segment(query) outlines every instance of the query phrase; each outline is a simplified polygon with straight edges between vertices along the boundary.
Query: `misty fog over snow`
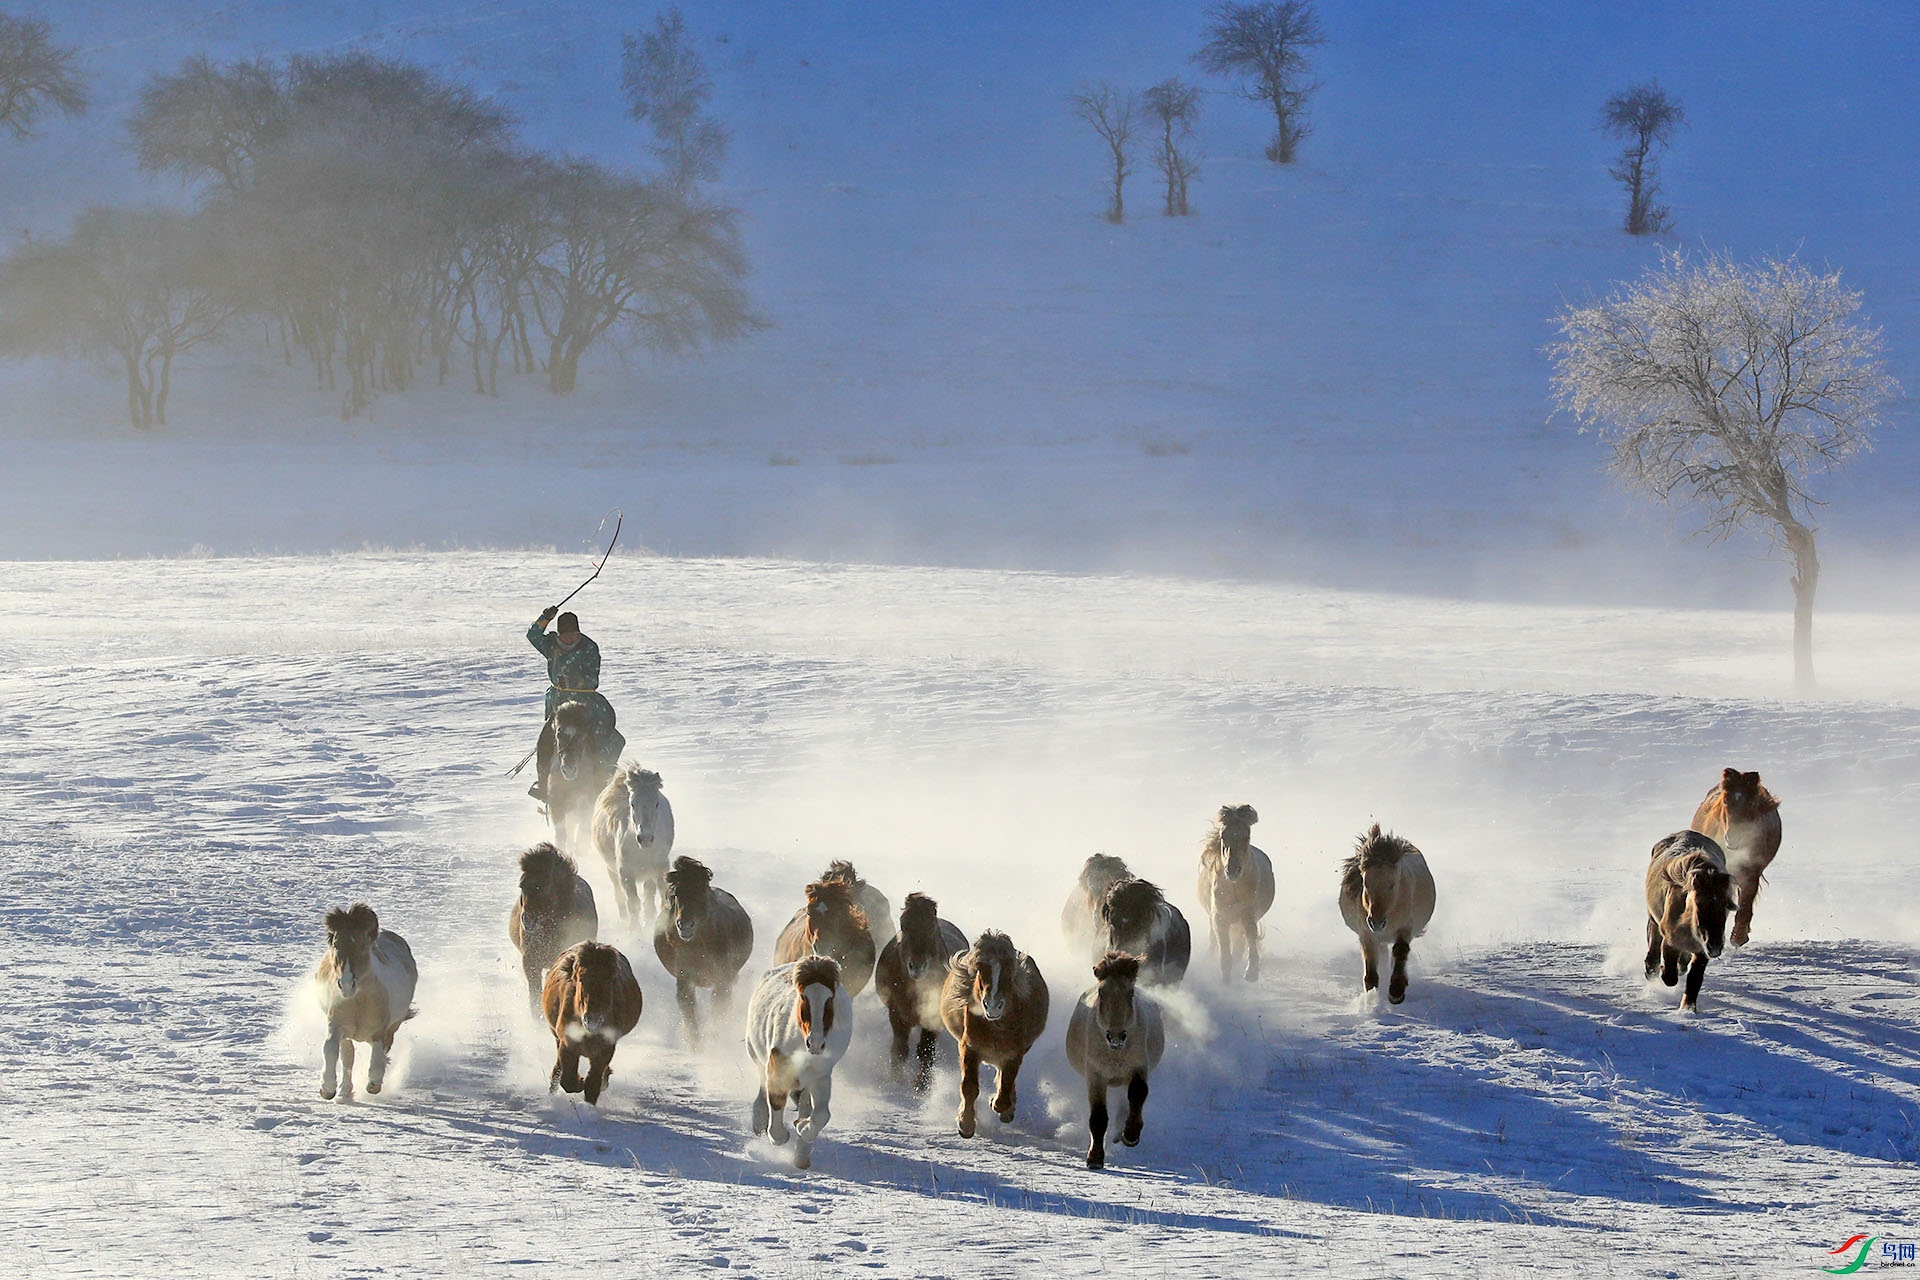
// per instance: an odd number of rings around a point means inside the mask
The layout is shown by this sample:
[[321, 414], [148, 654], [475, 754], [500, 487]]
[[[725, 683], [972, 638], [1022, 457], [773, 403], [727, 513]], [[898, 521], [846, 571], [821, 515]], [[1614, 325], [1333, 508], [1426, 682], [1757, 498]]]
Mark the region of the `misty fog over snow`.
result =
[[[0, 1144], [0, 1268], [36, 1275], [1393, 1275], [1816, 1275], [1849, 1236], [1920, 1240], [1920, 869], [1907, 834], [1920, 824], [1919, 441], [1907, 399], [1888, 405], [1875, 449], [1821, 482], [1817, 695], [1793, 694], [1789, 568], [1752, 538], [1721, 545], [1603, 475], [1604, 447], [1549, 411], [1553, 318], [1681, 248], [1841, 268], [1909, 395], [1920, 383], [1920, 11], [1904, 4], [1321, 4], [1312, 133], [1291, 167], [1262, 159], [1271, 119], [1191, 64], [1202, 4], [681, 4], [733, 141], [714, 191], [739, 209], [759, 332], [689, 355], [597, 346], [567, 397], [523, 376], [482, 397], [460, 376], [381, 393], [355, 417], [258, 323], [180, 358], [165, 427], [129, 428], [124, 378], [100, 358], [0, 360], [0, 962], [6, 1141]], [[552, 1038], [530, 1019], [506, 926], [519, 854], [549, 830], [509, 767], [535, 743], [545, 673], [521, 632], [589, 572], [602, 511], [627, 520], [604, 575], [575, 600], [634, 761], [662, 772], [687, 852], [748, 907], [758, 934], [735, 1014], [808, 879], [844, 856], [894, 901], [922, 890], [967, 934], [1006, 929], [1050, 980], [1053, 1021], [1022, 1074], [1019, 1117], [957, 1137], [958, 1065], [948, 1040], [927, 1098], [888, 1081], [884, 1010], [865, 994], [811, 1171], [748, 1130], [754, 1078], [732, 1026], [689, 1050], [647, 932], [622, 926], [598, 855], [574, 851], [647, 1001], [598, 1107], [546, 1090]], [[509, 109], [525, 145], [643, 174], [645, 135], [620, 100], [620, 40], [660, 10], [594, 2], [0, 0], [79, 49], [90, 109], [0, 144], [0, 249], [62, 238], [90, 205], [192, 204], [191, 190], [139, 171], [125, 125], [146, 81], [201, 53], [219, 62], [362, 51], [419, 63]], [[1091, 852], [1118, 854], [1188, 914], [1197, 942], [1138, 1145], [1085, 1169], [1086, 1097], [1060, 1046], [1088, 961], [1061, 938], [1059, 906]], [[1710, 964], [1697, 1017], [1642, 972], [1646, 855], [1729, 766], [1758, 771], [1781, 800], [1785, 834], [1745, 946]], [[422, 980], [382, 1095], [320, 1101], [322, 1020], [309, 985], [326, 909], [364, 899], [413, 944]], [[1106, 223], [1100, 143], [1066, 108], [1082, 83], [1141, 87], [1177, 74], [1203, 85], [1192, 218], [1166, 218], [1143, 162], [1121, 226]], [[1402, 1006], [1366, 998], [1336, 899], [1339, 861], [1376, 820], [1426, 851], [1440, 899]], [[1258, 985], [1221, 980], [1192, 878], [1208, 820], [1222, 803], [1253, 803], [1278, 882]], [[1687, 107], [1662, 169], [1673, 234], [1628, 238], [1598, 108], [1609, 92], [1655, 77]]]

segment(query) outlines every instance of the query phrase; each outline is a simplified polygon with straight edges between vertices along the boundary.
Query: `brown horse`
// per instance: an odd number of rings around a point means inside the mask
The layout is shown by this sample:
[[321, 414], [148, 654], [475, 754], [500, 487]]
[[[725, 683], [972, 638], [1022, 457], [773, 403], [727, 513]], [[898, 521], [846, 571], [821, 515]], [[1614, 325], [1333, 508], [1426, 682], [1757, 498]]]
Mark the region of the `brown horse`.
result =
[[995, 1067], [998, 1083], [990, 1105], [1003, 1123], [1011, 1121], [1015, 1113], [1017, 1076], [1024, 1058], [1047, 1027], [1050, 997], [1046, 983], [1032, 958], [1018, 951], [1006, 934], [990, 929], [979, 936], [970, 950], [951, 960], [940, 1010], [946, 1027], [959, 1043], [962, 1068], [961, 1103], [957, 1119], [959, 1135], [972, 1138], [976, 1129], [976, 1102], [980, 1087], [980, 1069], [983, 1062]]
[[[595, 1105], [610, 1075], [610, 1064], [619, 1040], [633, 1030], [642, 1015], [643, 1001], [641, 989], [626, 957], [615, 946], [585, 941], [566, 951], [547, 973], [542, 1000], [546, 1020], [556, 1039], [557, 1057], [550, 1078], [550, 1091], [583, 1092], [587, 1103]], [[583, 1082], [578, 1070], [581, 1057], [587, 1058], [588, 1072]]]
[[1095, 934], [1098, 928], [1100, 907], [1113, 884], [1133, 878], [1123, 859], [1101, 853], [1096, 853], [1086, 858], [1073, 891], [1069, 895], [1061, 913], [1062, 933], [1072, 948], [1084, 951], [1092, 947]]
[[917, 892], [908, 894], [900, 916], [899, 933], [880, 951], [875, 970], [875, 986], [888, 1012], [892, 1031], [891, 1070], [894, 1081], [900, 1080], [908, 1053], [910, 1034], [918, 1028], [916, 1090], [923, 1093], [929, 1088], [939, 1036], [943, 1028], [941, 1004], [950, 959], [968, 948], [966, 937], [954, 924], [939, 917], [936, 901]]
[[821, 881], [842, 880], [852, 888], [854, 900], [866, 915], [869, 929], [873, 937], [876, 954], [895, 936], [891, 903], [887, 896], [861, 877], [850, 861], [839, 859], [832, 861], [819, 877]]
[[809, 954], [830, 956], [840, 965], [840, 980], [852, 998], [872, 981], [877, 949], [864, 910], [855, 902], [853, 884], [846, 879], [822, 879], [806, 885], [807, 905], [798, 910], [776, 938], [773, 955], [774, 965], [794, 962]]
[[1145, 880], [1133, 877], [1114, 883], [1101, 903], [1095, 936], [1096, 960], [1112, 950], [1134, 955], [1141, 959], [1140, 979], [1147, 984], [1174, 985], [1183, 979], [1191, 954], [1191, 930], [1183, 914], [1165, 898], [1160, 888]]
[[713, 989], [715, 1009], [723, 1015], [730, 1008], [733, 985], [753, 949], [754, 933], [748, 913], [730, 893], [711, 885], [712, 872], [699, 861], [682, 855], [665, 875], [666, 901], [654, 924], [654, 947], [661, 964], [674, 978], [684, 1031], [689, 1044], [697, 1046], [700, 1040], [695, 988], [703, 986]]
[[574, 862], [549, 842], [540, 842], [523, 854], [520, 861], [519, 895], [511, 911], [508, 924], [509, 937], [521, 955], [531, 1008], [539, 1015], [544, 974], [564, 951], [579, 942], [593, 940], [597, 934], [597, 915], [591, 887], [577, 872]]
[[1230, 979], [1237, 933], [1245, 942], [1247, 982], [1259, 979], [1260, 918], [1272, 907], [1276, 890], [1272, 862], [1262, 850], [1250, 844], [1250, 828], [1259, 818], [1251, 805], [1221, 806], [1201, 851], [1198, 896], [1209, 916], [1211, 947], [1221, 966], [1222, 980]]
[[1103, 1168], [1105, 1161], [1105, 1136], [1109, 1124], [1107, 1098], [1110, 1088], [1125, 1086], [1128, 1104], [1119, 1141], [1129, 1147], [1137, 1145], [1142, 1134], [1144, 1105], [1149, 1092], [1148, 1073], [1160, 1063], [1166, 1043], [1161, 1011], [1153, 1000], [1135, 989], [1140, 967], [1138, 957], [1115, 952], [1107, 954], [1093, 969], [1096, 985], [1084, 993], [1075, 1007], [1067, 1030], [1066, 1049], [1069, 1062], [1084, 1078], [1088, 1089], [1090, 1145], [1086, 1158], [1087, 1168]]
[[1717, 958], [1723, 951], [1727, 915], [1732, 908], [1733, 886], [1721, 847], [1711, 838], [1691, 829], [1665, 837], [1653, 846], [1646, 881], [1648, 949], [1644, 973], [1650, 979], [1658, 967], [1665, 986], [1677, 985], [1679, 960], [1683, 955], [1691, 957], [1681, 1009], [1694, 1012], [1709, 958]]
[[1737, 905], [1730, 941], [1735, 947], [1744, 946], [1749, 940], [1753, 909], [1765, 871], [1777, 854], [1783, 836], [1778, 799], [1762, 785], [1758, 772], [1742, 772], [1725, 767], [1721, 782], [1709, 791], [1692, 818], [1691, 829], [1711, 838], [1722, 847], [1728, 872], [1733, 878]]
[[1378, 947], [1391, 940], [1393, 967], [1388, 989], [1389, 1002], [1396, 1004], [1403, 1002], [1408, 983], [1406, 965], [1411, 939], [1424, 933], [1435, 910], [1435, 886], [1423, 854], [1407, 840], [1385, 833], [1377, 822], [1358, 839], [1355, 852], [1343, 863], [1339, 901], [1342, 918], [1358, 937], [1363, 955], [1363, 991], [1378, 989]]
[[380, 1093], [389, 1054], [399, 1025], [414, 1014], [411, 1004], [419, 974], [408, 944], [400, 935], [381, 929], [376, 913], [362, 902], [347, 909], [335, 909], [325, 913], [326, 949], [314, 975], [317, 996], [328, 1021], [321, 1095], [324, 1099], [353, 1096], [353, 1041], [369, 1043], [371, 1055], [366, 1084], [368, 1094]]

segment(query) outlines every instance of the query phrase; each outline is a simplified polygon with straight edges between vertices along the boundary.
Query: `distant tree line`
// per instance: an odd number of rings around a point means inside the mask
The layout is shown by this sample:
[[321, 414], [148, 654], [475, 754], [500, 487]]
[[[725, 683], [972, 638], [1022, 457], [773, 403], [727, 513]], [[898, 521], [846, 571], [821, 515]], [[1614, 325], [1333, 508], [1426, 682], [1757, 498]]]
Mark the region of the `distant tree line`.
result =
[[664, 352], [738, 338], [761, 323], [746, 297], [737, 210], [707, 192], [725, 152], [726, 132], [705, 113], [710, 90], [677, 10], [625, 45], [624, 84], [631, 115], [653, 127], [660, 170], [645, 177], [619, 173], [592, 161], [543, 155], [518, 143], [508, 114], [471, 90], [407, 61], [356, 53], [219, 64], [198, 56], [146, 84], [129, 124], [141, 169], [181, 180], [195, 196], [192, 211], [89, 209], [64, 242], [25, 244], [0, 263], [0, 349], [16, 352], [93, 350], [114, 352], [126, 368], [130, 419], [137, 428], [163, 424], [174, 359], [245, 321], [260, 324], [288, 363], [305, 362], [320, 385], [338, 393], [343, 417], [362, 413], [378, 394], [463, 376], [479, 394], [498, 394], [501, 373], [540, 377], [558, 395], [575, 389], [584, 355], [603, 341], [628, 340]]

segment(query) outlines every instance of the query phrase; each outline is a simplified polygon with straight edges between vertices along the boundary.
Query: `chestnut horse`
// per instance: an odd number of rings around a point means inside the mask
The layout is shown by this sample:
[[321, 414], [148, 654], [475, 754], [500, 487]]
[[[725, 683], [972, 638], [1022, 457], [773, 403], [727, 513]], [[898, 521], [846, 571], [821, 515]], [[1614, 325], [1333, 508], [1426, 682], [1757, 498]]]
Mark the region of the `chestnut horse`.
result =
[[1061, 913], [1062, 933], [1072, 948], [1083, 951], [1091, 948], [1099, 924], [1099, 909], [1108, 892], [1115, 883], [1133, 878], [1123, 859], [1096, 852], [1085, 860], [1073, 891], [1069, 895]]
[[419, 974], [408, 944], [399, 934], [381, 929], [376, 913], [363, 902], [348, 909], [333, 909], [325, 914], [326, 948], [314, 975], [316, 993], [328, 1022], [320, 1096], [325, 1099], [353, 1097], [353, 1041], [368, 1042], [371, 1052], [366, 1085], [368, 1094], [380, 1093], [391, 1046], [401, 1023], [415, 1015], [411, 1005]]
[[666, 902], [654, 924], [654, 947], [661, 964], [674, 978], [686, 1041], [697, 1048], [700, 1039], [695, 988], [711, 987], [716, 1011], [723, 1016], [730, 1007], [733, 985], [753, 950], [754, 934], [749, 916], [732, 894], [711, 885], [712, 872], [699, 861], [682, 855], [666, 874]]
[[1137, 957], [1112, 951], [1092, 968], [1096, 984], [1082, 995], [1074, 1009], [1067, 1032], [1066, 1051], [1070, 1065], [1083, 1076], [1088, 1089], [1090, 1142], [1085, 1164], [1095, 1169], [1105, 1167], [1105, 1137], [1109, 1121], [1107, 1099], [1110, 1088], [1125, 1086], [1127, 1093], [1127, 1108], [1119, 1141], [1129, 1147], [1137, 1145], [1142, 1134], [1144, 1105], [1149, 1093], [1148, 1074], [1158, 1065], [1164, 1053], [1165, 1033], [1160, 1009], [1151, 998], [1135, 989], [1141, 965]]
[[752, 1105], [752, 1126], [755, 1134], [768, 1134], [777, 1146], [789, 1138], [784, 1112], [789, 1098], [795, 1103], [796, 1168], [810, 1168], [812, 1146], [831, 1118], [832, 1070], [851, 1042], [853, 1009], [850, 995], [840, 981], [839, 966], [829, 957], [811, 956], [775, 967], [764, 975], [750, 998], [745, 1041], [761, 1084]]
[[[541, 1000], [547, 1024], [555, 1036], [557, 1053], [548, 1091], [583, 1092], [587, 1103], [595, 1105], [610, 1075], [610, 1064], [619, 1040], [635, 1028], [644, 1009], [641, 989], [625, 955], [613, 946], [592, 941], [580, 943], [562, 954], [547, 974]], [[583, 1082], [578, 1070], [581, 1057], [587, 1058], [588, 1072]]]
[[1245, 979], [1250, 982], [1259, 979], [1260, 918], [1271, 908], [1275, 897], [1275, 881], [1272, 863], [1264, 852], [1250, 843], [1250, 828], [1259, 818], [1252, 805], [1229, 805], [1220, 807], [1213, 826], [1201, 850], [1198, 896], [1209, 917], [1211, 947], [1221, 966], [1222, 980], [1230, 979], [1233, 964], [1236, 933], [1244, 942], [1246, 957]]
[[940, 918], [935, 900], [917, 892], [908, 894], [900, 916], [899, 933], [881, 950], [876, 965], [875, 986], [888, 1012], [892, 1032], [891, 1071], [894, 1081], [900, 1080], [908, 1053], [910, 1034], [918, 1028], [916, 1090], [923, 1093], [929, 1088], [939, 1035], [944, 1028], [940, 1005], [950, 959], [969, 947], [965, 935], [952, 923]]
[[1654, 844], [1646, 879], [1648, 949], [1644, 974], [1650, 979], [1658, 967], [1665, 986], [1676, 986], [1680, 957], [1691, 957], [1681, 1009], [1694, 1012], [1709, 958], [1717, 958], [1723, 951], [1727, 915], [1732, 908], [1733, 886], [1721, 847], [1710, 837], [1689, 829], [1666, 837]]
[[832, 861], [819, 877], [820, 881], [841, 880], [851, 886], [854, 901], [866, 915], [876, 954], [895, 936], [891, 903], [885, 894], [860, 877], [850, 860], [839, 859]]
[[971, 949], [951, 960], [942, 999], [942, 1020], [959, 1045], [962, 1069], [961, 1104], [957, 1118], [959, 1135], [970, 1139], [976, 1132], [976, 1102], [980, 1087], [980, 1069], [983, 1062], [996, 1068], [997, 1086], [990, 1105], [1003, 1123], [1011, 1121], [1015, 1112], [1017, 1078], [1022, 1062], [1047, 1026], [1050, 999], [1047, 985], [1032, 958], [1018, 951], [1006, 934], [989, 929], [978, 937]]
[[1721, 782], [1709, 791], [1692, 818], [1691, 829], [1711, 838], [1722, 848], [1728, 873], [1733, 877], [1736, 906], [1730, 942], [1738, 948], [1749, 941], [1753, 909], [1765, 871], [1777, 854], [1783, 836], [1778, 799], [1762, 785], [1759, 773], [1724, 768]]
[[775, 964], [794, 962], [809, 954], [829, 956], [840, 966], [840, 978], [851, 995], [856, 995], [872, 981], [877, 949], [864, 910], [855, 902], [852, 881], [824, 878], [806, 885], [807, 905], [796, 911], [776, 939], [773, 955]]
[[1408, 984], [1406, 965], [1411, 939], [1424, 933], [1433, 915], [1436, 901], [1434, 883], [1423, 854], [1409, 841], [1383, 832], [1377, 822], [1358, 839], [1355, 852], [1342, 865], [1339, 905], [1344, 921], [1358, 937], [1363, 956], [1363, 991], [1374, 991], [1379, 985], [1378, 948], [1390, 940], [1393, 964], [1388, 990], [1389, 1003], [1402, 1003]]

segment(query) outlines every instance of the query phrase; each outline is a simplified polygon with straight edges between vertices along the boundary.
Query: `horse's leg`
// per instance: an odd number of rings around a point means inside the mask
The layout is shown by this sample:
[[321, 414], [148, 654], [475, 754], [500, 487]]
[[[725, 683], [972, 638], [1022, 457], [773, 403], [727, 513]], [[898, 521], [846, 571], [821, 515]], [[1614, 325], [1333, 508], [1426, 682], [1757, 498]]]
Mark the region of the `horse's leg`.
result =
[[614, 1049], [610, 1046], [603, 1052], [588, 1055], [588, 1070], [584, 1082], [584, 1099], [591, 1105], [597, 1105], [597, 1101], [610, 1075], [610, 1065]]
[[1230, 981], [1233, 964], [1232, 928], [1231, 923], [1220, 920], [1214, 909], [1209, 909], [1209, 929], [1212, 947], [1219, 964], [1223, 983]]
[[1091, 1169], [1103, 1168], [1105, 1161], [1105, 1148], [1104, 1141], [1109, 1121], [1107, 1106], [1107, 1088], [1104, 1082], [1090, 1075], [1087, 1081], [1089, 1112], [1090, 1144], [1086, 1158], [1086, 1166]]
[[1688, 971], [1684, 995], [1681, 1007], [1683, 1011], [1697, 1011], [1697, 1001], [1709, 960], [1707, 954], [1699, 953], [1694, 956]]
[[830, 1121], [832, 1085], [831, 1076], [826, 1076], [811, 1084], [805, 1092], [802, 1113], [795, 1131], [811, 1146]]
[[581, 1054], [572, 1044], [562, 1043], [560, 1050], [560, 1061], [562, 1065], [560, 1080], [562, 1091], [569, 1093], [581, 1093], [584, 1087], [579, 1072]]
[[355, 1054], [353, 1038], [342, 1036], [339, 1046], [340, 1068], [340, 1096], [344, 1099], [351, 1099], [354, 1094], [353, 1074]]
[[1002, 1123], [1012, 1122], [1017, 1104], [1017, 1077], [1024, 1058], [1024, 1054], [996, 1068], [996, 1090], [991, 1106]]
[[1393, 963], [1388, 992], [1390, 1004], [1398, 1004], [1404, 1001], [1408, 980], [1406, 969], [1406, 964], [1410, 948], [1410, 937], [1403, 932], [1395, 941], [1392, 948]]
[[561, 1088], [566, 1072], [566, 1066], [568, 1058], [568, 1047], [564, 1041], [556, 1039], [557, 1046], [555, 1062], [550, 1074], [549, 1089], [550, 1094]]
[[1663, 938], [1662, 945], [1663, 963], [1661, 973], [1662, 982], [1670, 988], [1678, 983], [1678, 965], [1680, 954], [1677, 949], [1665, 943]]
[[939, 1032], [922, 1027], [919, 1032], [917, 1051], [918, 1065], [914, 1083], [915, 1092], [924, 1094], [930, 1089], [933, 1070], [937, 1053]]
[[887, 1010], [892, 1035], [890, 1055], [890, 1079], [898, 1084], [903, 1076], [904, 1064], [909, 1052], [909, 1039], [912, 1027], [903, 1012], [889, 1004]]
[[330, 1026], [328, 1036], [323, 1047], [324, 1064], [320, 1095], [325, 1100], [331, 1100], [337, 1095], [338, 1067], [341, 1054], [342, 1034], [337, 1027]]
[[370, 1060], [367, 1074], [366, 1091], [371, 1095], [378, 1095], [383, 1088], [384, 1075], [394, 1035], [399, 1027], [395, 1025], [384, 1030], [370, 1045]]
[[770, 1104], [767, 1090], [764, 1079], [752, 1104], [750, 1123], [753, 1131], [756, 1135], [766, 1134], [770, 1126]]
[[689, 1047], [698, 1049], [700, 1042], [700, 1034], [696, 995], [696, 986], [690, 974], [676, 973], [676, 998], [681, 1014], [684, 1033]]
[[1244, 918], [1244, 929], [1247, 959], [1245, 973], [1245, 977], [1248, 982], [1255, 982], [1259, 979], [1260, 961], [1260, 942], [1258, 921], [1249, 911]]
[[785, 1111], [789, 1093], [778, 1084], [786, 1075], [778, 1050], [772, 1050], [764, 1067], [766, 1082], [765, 1094], [768, 1111], [769, 1135], [775, 1144], [784, 1144], [788, 1139], [789, 1133], [785, 1120]]
[[1659, 921], [1649, 914], [1647, 925], [1648, 946], [1645, 958], [1644, 976], [1647, 980], [1651, 980], [1660, 967], [1663, 938]]
[[1761, 869], [1756, 866], [1749, 866], [1741, 871], [1734, 882], [1737, 900], [1735, 916], [1729, 942], [1737, 947], [1746, 945], [1749, 940], [1754, 903], [1760, 888]]
[[957, 1119], [958, 1131], [961, 1137], [970, 1138], [974, 1136], [976, 1129], [976, 1103], [980, 1088], [979, 1077], [981, 1061], [980, 1054], [964, 1039], [961, 1043], [962, 1070], [961, 1091], [962, 1100]]
[[1125, 1145], [1131, 1147], [1138, 1145], [1142, 1133], [1144, 1105], [1149, 1093], [1148, 1079], [1144, 1071], [1136, 1071], [1129, 1081], [1127, 1094], [1128, 1108], [1120, 1140]]
[[1363, 956], [1363, 990], [1370, 991], [1377, 989], [1379, 978], [1373, 942], [1370, 936], [1362, 935], [1359, 940]]
[[544, 1011], [542, 1005], [543, 975], [542, 966], [538, 964], [535, 956], [530, 951], [523, 954], [523, 972], [527, 985], [530, 1006], [535, 1017], [544, 1021]]

